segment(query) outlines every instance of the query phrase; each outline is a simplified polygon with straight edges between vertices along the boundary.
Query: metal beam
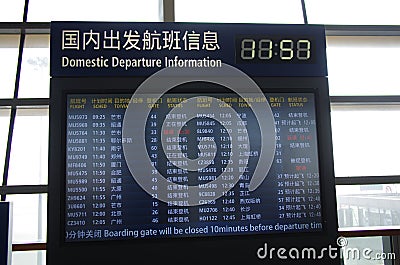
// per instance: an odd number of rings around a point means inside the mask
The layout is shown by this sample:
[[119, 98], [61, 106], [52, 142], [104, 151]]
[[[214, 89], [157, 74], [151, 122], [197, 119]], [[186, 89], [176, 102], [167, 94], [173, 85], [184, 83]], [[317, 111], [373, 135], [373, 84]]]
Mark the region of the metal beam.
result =
[[335, 180], [335, 184], [338, 185], [361, 185], [382, 184], [394, 184], [399, 183], [400, 185], [400, 176], [396, 175], [392, 176], [371, 176], [351, 177], [336, 177]]
[[42, 98], [22, 99], [18, 99], [14, 98], [12, 99], [0, 99], [0, 107], [4, 106], [5, 107], [17, 108], [18, 107], [26, 107], [33, 106], [31, 107], [40, 106], [48, 106], [49, 104], [49, 98]]
[[20, 194], [36, 194], [47, 193], [48, 191], [48, 186], [46, 185], [9, 185], [7, 186], [0, 186], [0, 195]]
[[19, 34], [23, 29], [28, 34], [42, 34], [46, 33], [49, 34], [50, 32], [50, 27], [51, 23], [49, 22], [1, 22], [0, 25], [0, 33], [7, 34]]
[[173, 0], [162, 0], [163, 19], [163, 22], [175, 22], [175, 1]]
[[338, 104], [353, 104], [351, 105], [358, 104], [384, 104], [400, 104], [400, 96], [330, 96], [330, 99], [331, 103]]
[[376, 25], [372, 26], [368, 25], [325, 25], [326, 36], [400, 36], [400, 26], [392, 25]]

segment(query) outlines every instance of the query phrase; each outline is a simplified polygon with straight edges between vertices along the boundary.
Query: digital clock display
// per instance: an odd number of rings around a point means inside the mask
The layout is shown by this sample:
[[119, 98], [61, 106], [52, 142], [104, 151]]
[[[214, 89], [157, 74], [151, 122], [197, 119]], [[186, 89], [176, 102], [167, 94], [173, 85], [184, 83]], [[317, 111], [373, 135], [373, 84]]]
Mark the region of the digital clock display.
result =
[[314, 62], [314, 47], [312, 39], [308, 37], [286, 38], [280, 38], [268, 36], [241, 35], [236, 38], [236, 63], [262, 63], [269, 64], [284, 63], [309, 64]]

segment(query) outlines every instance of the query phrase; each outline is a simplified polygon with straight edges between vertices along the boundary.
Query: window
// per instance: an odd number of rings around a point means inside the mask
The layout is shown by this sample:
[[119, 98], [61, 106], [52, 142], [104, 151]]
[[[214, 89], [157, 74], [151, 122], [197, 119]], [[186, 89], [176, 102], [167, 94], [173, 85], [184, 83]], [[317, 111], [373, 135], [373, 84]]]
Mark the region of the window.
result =
[[328, 69], [330, 92], [331, 96], [342, 95], [400, 95], [400, 79], [398, 75], [398, 69], [400, 66], [400, 36], [377, 36], [373, 37], [363, 36], [352, 37], [346, 36], [328, 36], [327, 41], [327, 51]]
[[305, 0], [309, 23], [318, 24], [337, 24], [360, 25], [400, 25], [400, 18], [398, 15], [398, 11], [400, 7], [400, 3], [396, 0], [382, 0], [378, 1], [368, 0], [326, 0], [322, 1], [318, 0]]
[[12, 202], [13, 212], [13, 225], [12, 232], [13, 230], [12, 239], [13, 243], [41, 242], [45, 242], [46, 238], [46, 234], [47, 224], [46, 220], [47, 216], [47, 194], [17, 194], [15, 195], [8, 195], [7, 200]]
[[13, 96], [15, 84], [15, 72], [17, 68], [19, 44], [19, 35], [15, 34], [13, 35], [7, 34], [1, 35], [0, 33], [0, 58], [2, 58], [0, 61], [0, 81], [1, 79], [0, 88], [0, 98], [12, 98]]
[[303, 24], [303, 17], [300, 0], [282, 0], [278, 1], [266, 0], [250, 0], [246, 1], [230, 0], [217, 1], [209, 0], [198, 1], [190, 0], [175, 0], [176, 9], [175, 10], [176, 22], [214, 22], [261, 23], [268, 23]]
[[13, 132], [13, 140], [11, 150], [10, 166], [9, 170], [8, 181], [8, 185], [30, 185], [47, 184], [48, 158], [48, 109], [34, 108], [36, 109], [18, 109]]
[[341, 256], [343, 261], [345, 265], [383, 265], [390, 264], [395, 258], [394, 252], [391, 252], [390, 239], [389, 237], [356, 237], [354, 238], [347, 238], [344, 240], [345, 246], [341, 251]]
[[18, 96], [21, 98], [49, 98], [49, 73], [50, 68], [49, 64], [50, 52], [49, 46], [50, 40], [50, 35], [37, 34], [35, 35], [27, 35], [25, 41], [24, 50], [22, 59], [21, 78], [20, 76], [19, 92]]
[[5, 0], [0, 2], [0, 22], [18, 22], [22, 21], [23, 17], [24, 7], [24, 0]]
[[397, 140], [400, 129], [400, 123], [396, 122], [400, 116], [400, 105], [341, 105], [333, 104], [331, 114], [334, 152], [335, 172], [336, 177], [357, 176], [371, 176], [400, 175], [400, 165], [398, 162], [398, 153], [400, 149], [400, 141]]
[[144, 1], [136, 0], [123, 0], [105, 1], [89, 0], [85, 1], [75, 0], [64, 1], [56, 0], [29, 0], [29, 7], [28, 22], [69, 21], [142, 21], [155, 22], [160, 21], [159, 8], [159, 0], [148, 0]]
[[341, 185], [337, 186], [337, 199], [339, 226], [342, 229], [346, 230], [369, 229], [395, 229], [400, 227], [400, 209], [398, 206], [400, 203], [400, 183], [398, 184], [385, 184], [363, 185]]
[[15, 265], [24, 265], [28, 264], [33, 265], [41, 265], [46, 264], [46, 260], [45, 259], [46, 255], [45, 251], [21, 251], [19, 252], [17, 251], [12, 253], [12, 264]]

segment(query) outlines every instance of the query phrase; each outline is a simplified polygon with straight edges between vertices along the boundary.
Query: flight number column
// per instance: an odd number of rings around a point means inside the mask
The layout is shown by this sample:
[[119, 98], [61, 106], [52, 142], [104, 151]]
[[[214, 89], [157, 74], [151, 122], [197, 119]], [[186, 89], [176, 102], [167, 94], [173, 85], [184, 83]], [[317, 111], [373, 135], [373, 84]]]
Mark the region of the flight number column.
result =
[[89, 133], [90, 119], [89, 115], [81, 111], [89, 106], [86, 98], [82, 97], [70, 97], [67, 103], [68, 113], [66, 121], [66, 207], [65, 211], [66, 225], [66, 239], [74, 239], [78, 238], [78, 231], [83, 228], [89, 223], [90, 217], [90, 205], [86, 202], [90, 193], [90, 177], [89, 164], [91, 159], [88, 153], [88, 142], [92, 139]]

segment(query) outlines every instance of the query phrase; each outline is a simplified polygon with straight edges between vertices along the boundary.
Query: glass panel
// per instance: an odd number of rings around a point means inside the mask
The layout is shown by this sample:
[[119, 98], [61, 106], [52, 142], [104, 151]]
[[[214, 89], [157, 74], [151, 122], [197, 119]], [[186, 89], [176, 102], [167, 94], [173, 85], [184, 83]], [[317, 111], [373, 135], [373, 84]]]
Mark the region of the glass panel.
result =
[[26, 185], [47, 184], [48, 168], [48, 109], [18, 109], [14, 127], [8, 180], [8, 185]]
[[346, 238], [343, 242], [347, 245], [341, 249], [341, 255], [344, 265], [379, 265], [392, 264], [384, 262], [387, 261], [394, 260], [395, 256], [391, 251], [390, 246], [388, 250], [386, 244], [390, 239], [389, 237], [356, 237], [354, 238]]
[[332, 105], [331, 120], [332, 118], [332, 131], [335, 171], [336, 177], [353, 176], [370, 176], [393, 175], [400, 175], [400, 170], [399, 156], [400, 144], [399, 137], [400, 125], [399, 121], [400, 115], [400, 105], [386, 105], [350, 106]]
[[8, 109], [0, 109], [0, 180], [1, 178], [0, 184], [2, 180], [4, 169], [5, 156], [7, 143], [9, 127], [10, 115], [10, 110]]
[[392, 228], [395, 229], [400, 229], [400, 184], [379, 184], [377, 185], [338, 185], [336, 188], [339, 226], [341, 230], [350, 230], [369, 229], [373, 230], [386, 229]]
[[0, 86], [0, 98], [12, 98], [14, 93], [15, 81], [18, 59], [19, 35], [0, 35], [0, 81], [1, 79]]
[[86, 1], [76, 0], [63, 1], [59, 0], [30, 0], [29, 4], [28, 21], [32, 22], [65, 21], [144, 21], [155, 22], [160, 21], [159, 10], [159, 0], [117, 0], [109, 1], [87, 0]]
[[30, 265], [46, 265], [46, 251], [42, 250], [40, 251], [21, 251], [13, 252], [12, 257], [12, 265], [25, 265], [29, 264]]
[[49, 47], [50, 39], [50, 35], [27, 35], [25, 41], [21, 73], [19, 91], [19, 98], [42, 98], [49, 97], [49, 91], [50, 69], [49, 65], [50, 51]]
[[17, 195], [7, 195], [7, 201], [11, 201], [13, 204], [12, 231], [12, 243], [27, 243], [44, 242], [46, 241], [47, 227], [47, 194], [19, 194]]
[[213, 0], [204, 0], [200, 1], [194, 0], [175, 0], [175, 20], [179, 22], [226, 22], [255, 23], [285, 23], [304, 24], [302, 9], [300, 0], [281, 0], [277, 1], [269, 0], [251, 0], [243, 1], [221, 0], [217, 1]]
[[23, 18], [24, 4], [25, 0], [3, 0], [1, 1], [0, 2], [0, 22], [22, 22]]
[[400, 8], [400, 2], [397, 0], [382, 0], [378, 1], [352, 0], [305, 0], [308, 19], [308, 23], [319, 24], [342, 24], [365, 25], [385, 25], [400, 24], [400, 17], [397, 12]]
[[327, 54], [328, 72], [330, 91], [330, 95], [400, 95], [400, 80], [398, 70], [400, 67], [400, 36], [386, 37], [354, 37], [332, 36], [327, 38]]

